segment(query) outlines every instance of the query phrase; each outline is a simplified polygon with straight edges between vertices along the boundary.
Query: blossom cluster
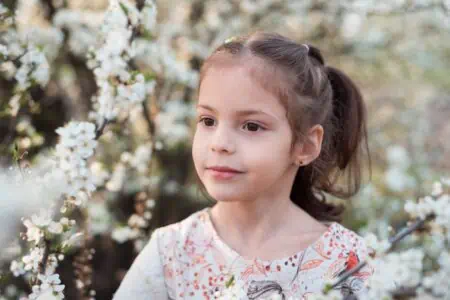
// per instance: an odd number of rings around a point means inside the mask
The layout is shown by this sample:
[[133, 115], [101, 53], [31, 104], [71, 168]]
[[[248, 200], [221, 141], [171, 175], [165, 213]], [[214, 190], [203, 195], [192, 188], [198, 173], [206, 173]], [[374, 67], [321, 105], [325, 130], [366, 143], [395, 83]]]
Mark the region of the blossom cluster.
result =
[[436, 216], [432, 222], [438, 226], [446, 229], [447, 233], [447, 239], [450, 239], [450, 195], [444, 192], [443, 185], [449, 185], [445, 179], [443, 181], [434, 183], [432, 192], [430, 196], [427, 196], [421, 199], [416, 203], [410, 200], [407, 201], [405, 205], [405, 211], [410, 214], [414, 218], [420, 218], [424, 219], [428, 216], [432, 215]]
[[40, 285], [33, 285], [32, 292], [29, 296], [29, 300], [40, 299], [63, 299], [64, 297], [63, 291], [66, 286], [62, 284], [58, 274], [53, 274], [48, 276], [39, 274], [38, 277], [39, 281], [41, 282]]
[[39, 244], [42, 238], [46, 235], [53, 234], [57, 235], [63, 233], [63, 231], [68, 229], [71, 226], [75, 225], [75, 220], [70, 220], [65, 217], [61, 218], [59, 222], [53, 221], [50, 211], [42, 209], [39, 215], [34, 215], [29, 219], [25, 219], [23, 222], [27, 229], [26, 236], [27, 240], [36, 244]]
[[99, 90], [97, 97], [94, 98], [96, 111], [91, 112], [90, 117], [100, 124], [106, 120], [111, 120], [117, 117], [121, 112], [129, 113], [134, 109], [139, 109], [139, 105], [154, 88], [154, 82], [146, 80], [143, 74], [131, 69], [129, 62], [135, 55], [133, 44], [134, 36], [141, 25], [146, 30], [150, 30], [154, 26], [156, 15], [156, 9], [154, 4], [151, 0], [147, 0], [141, 12], [132, 4], [126, 0], [114, 0], [109, 3], [108, 11], [105, 14], [101, 29], [101, 46], [94, 51], [90, 51], [90, 59], [87, 64], [94, 72]]
[[104, 13], [103, 11], [99, 12], [95, 11], [85, 11], [69, 9], [59, 9], [53, 18], [53, 23], [55, 27], [68, 30], [69, 36], [68, 44], [71, 52], [80, 57], [85, 57], [89, 48], [98, 45], [101, 36], [100, 27], [103, 21]]
[[58, 128], [56, 131], [61, 138], [59, 143], [56, 146], [55, 152], [56, 156], [59, 161], [59, 168], [64, 172], [67, 182], [67, 195], [79, 198], [73, 203], [77, 205], [83, 204], [81, 200], [86, 199], [86, 194], [95, 190], [95, 188], [90, 170], [87, 164], [87, 159], [92, 156], [97, 145], [96, 136], [96, 128], [94, 124], [87, 122], [70, 122], [64, 127]]
[[[13, 260], [10, 266], [10, 270], [16, 277], [24, 275], [29, 276], [34, 273], [39, 283], [32, 286], [32, 294], [29, 295], [29, 299], [35, 299], [48, 293], [57, 295], [60, 299], [64, 298], [63, 294], [64, 286], [60, 284], [59, 275], [55, 273], [58, 263], [64, 259], [63, 253], [45, 253], [49, 250], [46, 243], [50, 242], [55, 236], [59, 236], [70, 231], [74, 226], [76, 222], [66, 217], [62, 217], [58, 222], [54, 221], [50, 210], [41, 209], [40, 213], [32, 215], [30, 219], [24, 219], [23, 222], [27, 230], [22, 237], [29, 242], [31, 246], [28, 254], [23, 256], [21, 260]], [[62, 251], [69, 245], [70, 237], [61, 247]], [[46, 262], [45, 266], [42, 265], [45, 255], [46, 257]]]
[[106, 183], [107, 190], [111, 191], [116, 192], [122, 189], [127, 177], [127, 173], [132, 170], [137, 171], [138, 178], [142, 186], [148, 186], [152, 183], [150, 178], [139, 176], [147, 173], [149, 164], [152, 157], [153, 152], [153, 148], [158, 149], [162, 147], [160, 142], [153, 143], [149, 142], [138, 146], [134, 153], [127, 152], [123, 152], [120, 157], [120, 161], [116, 164], [112, 173], [109, 179]]
[[194, 111], [192, 107], [186, 104], [179, 100], [173, 100], [167, 102], [163, 105], [162, 109], [155, 118], [155, 123], [157, 126], [157, 133], [160, 138], [170, 147], [176, 145], [177, 143], [184, 142], [189, 138], [190, 134], [190, 129], [186, 121], [194, 115]]
[[[13, 16], [4, 5], [0, 5], [0, 17], [6, 26], [5, 30], [0, 32], [0, 58], [1, 56], [0, 71], [8, 78], [13, 78], [17, 81], [16, 88], [16, 93], [22, 93], [34, 85], [38, 85], [45, 87], [49, 80], [50, 76], [50, 69], [49, 60], [53, 60], [56, 56], [63, 39], [62, 33], [58, 29], [52, 28], [42, 28], [25, 24], [17, 24]], [[27, 7], [23, 1], [19, 1], [18, 7]], [[24, 20], [23, 16], [20, 20]]]
[[371, 263], [375, 267], [375, 272], [369, 279], [367, 283], [369, 287], [368, 294], [362, 299], [390, 299], [393, 292], [400, 288], [414, 288], [419, 285], [422, 279], [423, 261], [425, 254], [422, 249], [419, 248], [415, 249], [410, 249], [400, 252], [393, 252], [375, 259]]
[[152, 210], [155, 206], [155, 199], [146, 199], [144, 203], [144, 208], [142, 212], [132, 214], [129, 218], [126, 226], [121, 226], [114, 229], [111, 236], [113, 240], [119, 243], [123, 243], [133, 239], [135, 248], [138, 252], [143, 249], [147, 240], [146, 234], [146, 230], [149, 226], [149, 223], [152, 218]]
[[[28, 299], [44, 299], [48, 294], [58, 299], [64, 298], [63, 292], [64, 287], [55, 271], [59, 261], [65, 258], [61, 252], [50, 253], [51, 243], [61, 243], [58, 247], [62, 251], [71, 246], [81, 234], [72, 231], [75, 221], [63, 216], [57, 222], [53, 218], [54, 205], [49, 209], [43, 209], [37, 214], [23, 220], [26, 230], [22, 237], [30, 243], [30, 251], [20, 259], [11, 261], [10, 270], [16, 276], [25, 276], [34, 278], [34, 283]], [[71, 205], [79, 206], [85, 203], [88, 197], [96, 188], [94, 184], [88, 163], [88, 159], [93, 156], [97, 143], [97, 136], [96, 127], [93, 123], [71, 121], [67, 125], [56, 130], [60, 138], [54, 152], [55, 158], [52, 169], [42, 177], [48, 181], [53, 177], [66, 183], [55, 200], [62, 198], [67, 198], [60, 212], [65, 215]], [[0, 37], [8, 47], [4, 46], [0, 47], [2, 57], [18, 59], [20, 64], [17, 70], [14, 65], [5, 67], [2, 62], [2, 70], [8, 69], [15, 78], [18, 84], [17, 92], [24, 92], [35, 83], [45, 86], [49, 79], [49, 64], [43, 52], [31, 44], [25, 48], [20, 42], [20, 37], [13, 28]], [[118, 96], [132, 103], [143, 101], [145, 94], [144, 77], [139, 74], [122, 74], [122, 78], [127, 77], [125, 81], [128, 85], [116, 85], [116, 92]], [[98, 78], [107, 81], [120, 74], [111, 69], [108, 75], [105, 72], [107, 64], [112, 56], [107, 54], [109, 49], [114, 53], [114, 36], [108, 34], [112, 33], [105, 27], [103, 33], [109, 35], [106, 43], [94, 53], [100, 67], [94, 71]], [[121, 7], [117, 6], [117, 11], [110, 10], [111, 14], [124, 12]], [[67, 238], [60, 235], [69, 231], [73, 233]], [[130, 39], [121, 51], [125, 53], [128, 48]], [[112, 16], [108, 25], [116, 26]], [[130, 33], [133, 28], [121, 23]], [[145, 21], [146, 26], [152, 26], [151, 21]], [[2, 18], [5, 10], [2, 5], [1, 10]], [[123, 69], [128, 72], [127, 66], [122, 65]], [[146, 7], [146, 16], [151, 15]], [[124, 58], [123, 62], [127, 64], [128, 60]], [[120, 34], [124, 32], [111, 31]], [[115, 53], [120, 56], [124, 53]]]

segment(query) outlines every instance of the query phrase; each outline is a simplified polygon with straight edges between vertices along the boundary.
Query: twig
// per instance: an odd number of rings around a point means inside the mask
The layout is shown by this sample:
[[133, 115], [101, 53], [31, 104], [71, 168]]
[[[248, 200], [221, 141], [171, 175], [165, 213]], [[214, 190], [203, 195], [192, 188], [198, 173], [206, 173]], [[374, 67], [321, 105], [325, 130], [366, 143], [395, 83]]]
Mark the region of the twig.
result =
[[102, 124], [96, 131], [96, 135], [95, 139], [98, 140], [101, 135], [102, 135], [104, 130], [106, 126], [110, 121], [108, 119], [104, 119], [103, 123]]
[[146, 101], [144, 101], [143, 103], [142, 101], [143, 113], [144, 117], [147, 122], [149, 127], [149, 131], [151, 135], [151, 137], [154, 137], [156, 128], [155, 129], [155, 125], [151, 118], [149, 109], [148, 108], [146, 104]]
[[[39, 274], [45, 274], [46, 272], [48, 260], [50, 253], [50, 241], [46, 239], [44, 239], [44, 247], [43, 245], [44, 250], [43, 257], [39, 264]], [[37, 276], [34, 280], [34, 284], [37, 284], [38, 279]]]
[[42, 1], [48, 9], [48, 19], [51, 20], [56, 12], [56, 9], [54, 5], [53, 4], [52, 0], [44, 0]]

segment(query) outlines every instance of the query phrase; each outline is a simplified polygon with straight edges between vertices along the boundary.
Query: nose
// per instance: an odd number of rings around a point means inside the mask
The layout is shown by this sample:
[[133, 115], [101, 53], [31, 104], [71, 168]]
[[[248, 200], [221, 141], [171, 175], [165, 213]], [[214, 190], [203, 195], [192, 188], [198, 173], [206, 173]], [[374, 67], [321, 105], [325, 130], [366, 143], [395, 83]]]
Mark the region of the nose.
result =
[[226, 153], [230, 154], [235, 152], [235, 139], [233, 138], [231, 130], [229, 129], [224, 125], [218, 125], [215, 130], [211, 140], [210, 147], [210, 148], [213, 152]]

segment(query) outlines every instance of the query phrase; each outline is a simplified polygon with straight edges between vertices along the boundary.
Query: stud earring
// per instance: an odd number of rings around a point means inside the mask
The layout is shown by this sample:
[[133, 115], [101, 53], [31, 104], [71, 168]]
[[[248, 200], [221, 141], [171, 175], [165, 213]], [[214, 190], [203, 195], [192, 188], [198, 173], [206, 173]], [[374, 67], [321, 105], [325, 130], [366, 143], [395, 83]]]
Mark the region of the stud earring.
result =
[[301, 161], [297, 161], [297, 165], [299, 165], [299, 166], [303, 165], [303, 161], [299, 160]]

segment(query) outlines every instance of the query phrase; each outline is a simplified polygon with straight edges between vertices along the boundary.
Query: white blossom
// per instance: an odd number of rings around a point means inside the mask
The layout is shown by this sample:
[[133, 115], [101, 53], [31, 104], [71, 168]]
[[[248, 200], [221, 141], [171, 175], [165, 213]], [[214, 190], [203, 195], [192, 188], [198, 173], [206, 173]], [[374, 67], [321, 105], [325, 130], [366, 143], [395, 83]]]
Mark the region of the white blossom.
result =
[[32, 290], [33, 292], [29, 296], [30, 300], [34, 299], [39, 300], [56, 300], [63, 299], [64, 297], [63, 291], [66, 285], [62, 285], [58, 274], [45, 275], [39, 274], [38, 277], [41, 283], [38, 285], [33, 286]]
[[424, 253], [422, 249], [417, 248], [415, 249], [411, 249], [398, 253], [394, 252], [378, 258], [375, 258], [371, 263], [373, 264], [375, 271], [373, 275], [369, 278], [367, 283], [370, 288], [367, 296], [363, 299], [368, 299], [372, 300], [385, 298], [389, 299], [391, 293], [400, 287], [414, 287], [420, 283], [422, 278], [423, 261]]
[[8, 10], [1, 2], [0, 4], [0, 15], [6, 14], [8, 11]]
[[386, 153], [387, 151], [387, 156], [388, 162], [392, 165], [394, 165], [402, 169], [408, 168], [409, 167], [411, 163], [409, 155], [406, 149], [403, 147], [399, 145], [395, 145], [387, 148]]
[[37, 272], [39, 268], [39, 265], [43, 257], [44, 252], [44, 248], [36, 247], [31, 250], [29, 254], [23, 257], [22, 260], [24, 264], [24, 268], [26, 271], [30, 271]]
[[63, 228], [62, 224], [61, 224], [57, 222], [51, 222], [51, 223], [48, 228], [48, 231], [55, 234], [61, 234], [63, 232]]
[[178, 100], [172, 100], [164, 104], [163, 109], [155, 118], [155, 122], [157, 126], [157, 131], [158, 135], [162, 137], [168, 145], [172, 146], [180, 142], [186, 141], [189, 138], [190, 130], [187, 123], [186, 124], [186, 119], [192, 116], [193, 112], [192, 107]]
[[93, 235], [98, 235], [106, 233], [110, 230], [110, 225], [112, 218], [107, 208], [105, 203], [101, 202], [90, 202], [87, 207], [89, 212], [90, 217], [89, 228]]
[[0, 44], [0, 55], [5, 57], [8, 56], [8, 48], [4, 45]]
[[49, 79], [49, 65], [47, 60], [43, 52], [34, 47], [30, 46], [27, 51], [20, 59], [21, 65], [16, 74], [15, 77], [18, 83], [18, 89], [21, 91], [28, 89], [34, 81], [42, 86], [46, 85]]
[[117, 87], [117, 99], [119, 105], [123, 106], [127, 109], [127, 103], [133, 104], [142, 102], [145, 98], [146, 94], [146, 86], [143, 74], [136, 75], [135, 82], [127, 85], [121, 84]]
[[400, 168], [396, 167], [390, 167], [385, 173], [385, 182], [388, 187], [392, 190], [398, 192], [402, 192], [408, 189], [413, 187], [415, 183], [414, 179], [404, 170]]
[[[138, 27], [143, 16], [143, 13], [138, 11], [134, 4], [125, 0], [112, 0], [104, 17], [104, 21], [101, 28], [101, 44], [91, 54], [91, 58], [88, 63], [89, 67], [93, 69], [99, 89], [97, 96], [93, 98], [94, 102], [95, 111], [90, 113], [90, 118], [95, 119], [98, 125], [105, 120], [111, 120], [117, 117], [121, 113], [129, 113], [136, 110], [140, 103], [144, 101], [148, 92], [147, 82], [142, 74], [135, 74], [131, 72], [128, 64], [129, 60], [135, 56], [135, 47], [133, 47], [132, 34], [133, 27]], [[146, 13], [150, 6], [144, 6]]]
[[93, 177], [87, 165], [86, 160], [93, 155], [98, 142], [95, 139], [96, 133], [96, 129], [94, 124], [87, 122], [70, 122], [64, 127], [60, 127], [55, 131], [60, 135], [61, 139], [56, 148], [55, 154], [59, 159], [59, 167], [66, 173], [67, 187], [67, 192], [69, 195], [76, 196], [80, 190], [84, 190], [89, 193], [96, 189]]
[[126, 152], [122, 153], [121, 157], [121, 161], [124, 163], [128, 163], [131, 167], [136, 169], [140, 174], [147, 172], [148, 168], [148, 166], [152, 157], [152, 143], [146, 143], [141, 145], [137, 148], [133, 154]]
[[116, 241], [119, 243], [123, 243], [129, 240], [133, 240], [134, 239], [140, 235], [140, 233], [138, 229], [133, 229], [127, 226], [123, 226], [125, 227], [120, 227], [113, 230], [111, 237]]
[[126, 168], [124, 164], [120, 163], [115, 166], [114, 170], [110, 179], [106, 184], [106, 188], [110, 191], [116, 192], [121, 190], [126, 178]]
[[[414, 218], [425, 218], [433, 213], [435, 216], [434, 222], [438, 225], [450, 230], [450, 195], [446, 194], [438, 194], [435, 188], [433, 192], [436, 197], [427, 196], [423, 198], [419, 199], [418, 203], [414, 203], [413, 201], [409, 200], [405, 203], [405, 211], [410, 214]], [[441, 188], [438, 192], [442, 193]]]
[[21, 26], [18, 33], [20, 40], [29, 45], [42, 49], [42, 53], [45, 54], [46, 59], [50, 62], [54, 61], [58, 54], [64, 38], [62, 31], [52, 26], [47, 27], [35, 26], [28, 24], [26, 24]]
[[141, 64], [151, 67], [152, 70], [159, 73], [163, 73], [166, 78], [182, 83], [190, 87], [195, 88], [198, 83], [198, 73], [190, 69], [179, 61], [176, 57], [176, 55], [173, 50], [169, 45], [165, 45], [159, 41], [148, 42], [148, 40], [138, 39], [133, 44], [134, 51], [136, 54], [136, 60]]
[[94, 161], [90, 166], [90, 170], [92, 174], [93, 178], [93, 182], [96, 186], [100, 186], [104, 185], [105, 181], [109, 178], [110, 174], [109, 173], [106, 169], [103, 164], [97, 161]]
[[340, 29], [341, 34], [344, 39], [351, 40], [356, 37], [359, 32], [360, 32], [362, 28], [361, 28], [364, 20], [364, 16], [360, 14], [356, 13], [346, 13], [343, 19], [343, 23]]
[[53, 22], [55, 26], [66, 29], [70, 32], [68, 44], [72, 52], [76, 55], [84, 57], [87, 53], [88, 49], [93, 46], [95, 47], [99, 42], [100, 36], [100, 27], [104, 17], [104, 13], [100, 11], [96, 11], [64, 9], [59, 9], [56, 13], [53, 19]]
[[134, 214], [129, 218], [128, 223], [128, 225], [131, 227], [146, 227], [148, 224], [146, 220], [142, 217], [136, 214]]
[[156, 22], [157, 12], [157, 8], [153, 0], [145, 0], [145, 5], [142, 10], [141, 15], [141, 22], [144, 27], [146, 31], [151, 31], [155, 28]]
[[448, 279], [450, 275], [450, 255], [448, 251], [442, 251], [441, 249], [441, 254], [438, 260], [439, 266], [440, 264], [440, 269], [437, 271], [427, 275], [423, 280], [423, 284], [427, 289], [431, 290], [433, 294], [441, 298], [447, 299], [450, 295], [450, 283]]
[[156, 204], [156, 201], [154, 199], [150, 199], [146, 201], [146, 207], [150, 208], [154, 208]]
[[81, 246], [80, 245], [83, 235], [83, 233], [77, 232], [79, 233], [75, 233], [72, 235], [62, 243], [62, 248], [68, 248]]
[[25, 269], [25, 265], [23, 262], [19, 262], [15, 260], [14, 259], [11, 263], [10, 267], [10, 271], [12, 272], [15, 277], [17, 277], [21, 275], [25, 274], [26, 270]]
[[32, 215], [31, 219], [25, 219], [23, 222], [27, 229], [26, 235], [28, 241], [34, 241], [37, 245], [41, 239], [44, 235], [46, 230], [51, 233], [56, 234], [62, 234], [63, 228], [61, 224], [57, 222], [52, 221], [51, 211], [47, 210], [41, 209], [40, 213]]
[[39, 227], [34, 224], [33, 223], [33, 222], [29, 220], [26, 220], [23, 222], [27, 229], [26, 235], [28, 241], [34, 241], [36, 245], [37, 244], [38, 244], [44, 234]]
[[368, 233], [364, 238], [364, 240], [367, 246], [368, 247], [374, 250], [377, 255], [378, 255], [382, 254], [386, 252], [390, 246], [390, 242], [387, 240], [379, 240], [377, 236], [376, 235], [372, 233]]

